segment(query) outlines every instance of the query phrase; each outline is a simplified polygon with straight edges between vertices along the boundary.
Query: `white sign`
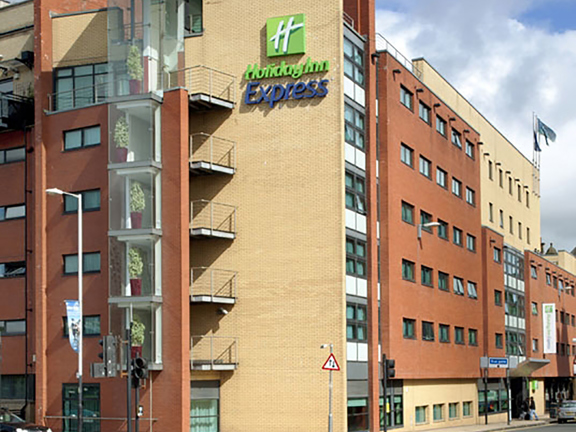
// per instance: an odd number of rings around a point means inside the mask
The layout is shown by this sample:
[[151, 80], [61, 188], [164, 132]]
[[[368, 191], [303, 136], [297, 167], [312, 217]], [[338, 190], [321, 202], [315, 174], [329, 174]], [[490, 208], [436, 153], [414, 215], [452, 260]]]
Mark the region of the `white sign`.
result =
[[508, 358], [504, 357], [490, 357], [489, 360], [489, 368], [507, 368], [509, 367], [509, 363]]
[[543, 354], [556, 354], [556, 312], [554, 303], [542, 303], [543, 327]]
[[334, 355], [335, 354], [330, 354], [328, 358], [324, 364], [322, 368], [324, 370], [329, 370], [340, 371], [340, 368], [338, 364]]

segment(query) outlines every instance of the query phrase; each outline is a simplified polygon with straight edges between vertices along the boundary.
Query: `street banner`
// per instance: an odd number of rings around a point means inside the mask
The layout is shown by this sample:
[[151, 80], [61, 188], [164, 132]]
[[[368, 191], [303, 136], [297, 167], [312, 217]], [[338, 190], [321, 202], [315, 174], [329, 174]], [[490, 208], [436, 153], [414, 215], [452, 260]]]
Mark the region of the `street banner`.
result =
[[556, 354], [556, 317], [555, 319], [556, 312], [554, 303], [542, 303], [543, 327], [543, 354]]
[[80, 342], [80, 326], [82, 325], [79, 306], [79, 302], [76, 300], [65, 300], [67, 312], [67, 320], [69, 339], [70, 344], [73, 350], [78, 353], [79, 344]]

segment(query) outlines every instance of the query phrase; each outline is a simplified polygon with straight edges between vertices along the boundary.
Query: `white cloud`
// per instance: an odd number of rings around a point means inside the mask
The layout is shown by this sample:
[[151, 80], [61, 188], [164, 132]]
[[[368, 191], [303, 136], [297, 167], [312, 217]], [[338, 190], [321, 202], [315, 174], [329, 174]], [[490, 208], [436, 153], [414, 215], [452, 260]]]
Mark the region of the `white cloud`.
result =
[[556, 32], [523, 24], [516, 18], [538, 2], [526, 0], [485, 0], [481, 2], [473, 0], [412, 0], [398, 3], [401, 10], [388, 11], [380, 7], [376, 13], [376, 27], [378, 32], [409, 58], [424, 57], [505, 135], [518, 148], [528, 157], [532, 157], [532, 111], [536, 112], [540, 118], [557, 132], [558, 140], [549, 147], [544, 146], [541, 158], [541, 195], [542, 235], [545, 242], [553, 241], [556, 248], [571, 250], [576, 244], [576, 163], [576, 119], [574, 105], [576, 90], [572, 77], [576, 67], [576, 31]]

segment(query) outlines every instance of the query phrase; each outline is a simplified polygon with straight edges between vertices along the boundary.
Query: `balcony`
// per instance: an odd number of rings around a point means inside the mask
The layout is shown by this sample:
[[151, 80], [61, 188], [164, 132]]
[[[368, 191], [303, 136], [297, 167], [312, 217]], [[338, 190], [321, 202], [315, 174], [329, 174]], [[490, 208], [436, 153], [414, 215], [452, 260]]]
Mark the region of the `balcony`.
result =
[[233, 109], [236, 102], [236, 79], [233, 75], [201, 65], [200, 65], [172, 72], [169, 76], [169, 87], [181, 86], [187, 88], [189, 95], [190, 108], [197, 111], [203, 111], [217, 109]]
[[190, 136], [190, 172], [194, 175], [214, 174], [219, 173], [231, 175], [235, 173], [236, 167], [236, 142], [203, 133], [197, 133]]
[[11, 94], [8, 94], [0, 92], [0, 131], [7, 130], [21, 129], [34, 123], [34, 108], [33, 99]]
[[191, 361], [191, 370], [204, 371], [228, 371], [237, 369], [238, 365], [238, 338], [234, 337], [200, 336], [192, 336], [191, 341], [191, 351], [190, 355]]
[[229, 270], [212, 269], [205, 267], [196, 267], [191, 269], [191, 277], [190, 298], [192, 303], [206, 303], [235, 304], [237, 295], [237, 272]]
[[234, 239], [236, 235], [236, 207], [231, 205], [218, 203], [206, 200], [196, 200], [191, 203], [190, 213], [191, 217], [190, 230], [190, 235], [199, 238], [211, 238]]

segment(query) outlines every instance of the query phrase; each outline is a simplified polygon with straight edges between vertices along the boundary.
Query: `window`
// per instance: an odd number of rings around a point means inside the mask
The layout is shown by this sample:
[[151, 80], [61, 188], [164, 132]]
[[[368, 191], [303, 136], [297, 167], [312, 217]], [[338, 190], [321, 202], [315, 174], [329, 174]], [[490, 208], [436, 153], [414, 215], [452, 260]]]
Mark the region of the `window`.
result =
[[402, 220], [407, 223], [414, 224], [414, 206], [410, 204], [403, 201], [402, 204]]
[[402, 262], [402, 276], [404, 280], [412, 281], [413, 282], [415, 281], [414, 274], [414, 263], [410, 261], [403, 259]]
[[501, 249], [495, 247], [493, 250], [493, 256], [494, 262], [499, 263], [501, 263]]
[[512, 216], [509, 216], [509, 230], [510, 234], [512, 234], [514, 233], [514, 229], [513, 218]]
[[450, 326], [445, 324], [440, 324], [439, 327], [439, 341], [443, 343], [449, 343], [450, 341]]
[[463, 279], [454, 276], [453, 279], [453, 289], [455, 294], [464, 296]]
[[478, 344], [478, 331], [475, 329], [469, 329], [468, 334], [468, 344], [472, 346], [477, 346]]
[[434, 404], [433, 407], [433, 420], [436, 422], [440, 421], [444, 421], [444, 404]]
[[436, 128], [437, 132], [441, 134], [442, 136], [446, 137], [446, 121], [439, 116], [437, 116], [436, 119]]
[[517, 197], [519, 202], [521, 202], [522, 198], [522, 190], [521, 185], [517, 185]]
[[449, 403], [449, 418], [450, 420], [459, 418], [459, 403], [457, 402], [455, 403]]
[[472, 401], [464, 401], [463, 404], [463, 417], [468, 417], [472, 416]]
[[449, 275], [446, 273], [439, 271], [438, 274], [438, 288], [441, 290], [447, 291], [449, 290], [448, 286], [449, 282]]
[[499, 210], [499, 224], [500, 228], [504, 228], [504, 215], [503, 210]]
[[556, 289], [558, 288], [558, 280], [556, 276], [553, 276], [552, 280], [553, 282], [553, 288]]
[[366, 306], [358, 304], [348, 303], [347, 306], [347, 340], [350, 341], [365, 342], [367, 339], [367, 319]]
[[22, 319], [23, 320], [0, 320], [0, 336], [11, 336], [22, 335], [26, 334], [26, 321]]
[[184, 8], [184, 25], [185, 33], [190, 34], [198, 34], [203, 32], [203, 27], [202, 0], [184, 0]]
[[56, 95], [54, 110], [60, 110], [84, 107], [95, 103], [104, 102], [107, 97], [107, 91], [108, 67], [106, 63], [101, 64], [85, 65], [63, 68], [54, 69], [55, 79], [55, 83], [54, 87]]
[[503, 187], [503, 170], [501, 169], [499, 169], [499, 185], [502, 189]]
[[489, 180], [493, 180], [493, 165], [492, 161], [489, 161], [488, 164], [488, 174]]
[[209, 380], [207, 381], [191, 381], [190, 406], [190, 431], [194, 431], [219, 432], [219, 396], [220, 382], [216, 380]]
[[448, 224], [445, 222], [439, 219], [438, 218], [438, 223], [440, 224], [437, 228], [438, 236], [443, 239], [447, 240], [448, 238]]
[[0, 221], [24, 218], [26, 215], [26, 209], [25, 204], [17, 204], [19, 205], [0, 206]]
[[1, 380], [0, 385], [1, 383], [0, 393], [3, 399], [26, 399], [26, 387], [28, 387], [28, 395], [34, 397], [34, 375], [28, 375], [28, 386], [26, 383], [26, 375], [10, 375], [2, 374]]
[[470, 141], [466, 140], [466, 155], [472, 159], [475, 159], [475, 146]]
[[447, 187], [447, 172], [442, 169], [438, 167], [437, 166], [436, 175], [436, 180], [438, 185], [446, 189]]
[[454, 145], [461, 149], [462, 148], [461, 139], [461, 134], [457, 131], [454, 129], [452, 129], [451, 132], [451, 140]]
[[400, 99], [402, 104], [408, 108], [408, 109], [413, 110], [413, 94], [403, 86], [401, 86], [400, 89]]
[[462, 327], [455, 327], [455, 343], [458, 344], [464, 344], [464, 328]]
[[[101, 334], [100, 319], [100, 315], [96, 315], [92, 316], [83, 316], [83, 337], [90, 336], [97, 336]], [[63, 336], [68, 338], [68, 324], [67, 317], [63, 317]]]
[[364, 133], [365, 129], [365, 124], [364, 115], [350, 105], [345, 104], [345, 138], [346, 142], [364, 151], [365, 143], [365, 137]]
[[[83, 253], [83, 273], [91, 273], [100, 272], [100, 252], [96, 252], [92, 253]], [[64, 274], [69, 275], [78, 274], [78, 257], [77, 253], [72, 255], [63, 255], [64, 267]]]
[[423, 103], [419, 101], [419, 116], [422, 120], [428, 124], [430, 124], [430, 112], [431, 112], [430, 108]]
[[532, 302], [531, 305], [532, 315], [538, 316], [538, 304], [536, 302]]
[[365, 179], [346, 170], [345, 177], [345, 185], [346, 193], [345, 197], [346, 203], [346, 208], [347, 208], [361, 214], [366, 214], [365, 191]]
[[422, 285], [424, 285], [432, 287], [433, 285], [433, 270], [430, 268], [425, 266], [421, 266], [421, 281]]
[[453, 177], [452, 180], [452, 193], [456, 196], [461, 198], [462, 194], [461, 195], [462, 184], [460, 181]]
[[512, 179], [510, 176], [508, 179], [508, 184], [509, 194], [512, 195], [513, 193], [513, 188]]
[[528, 226], [526, 229], [526, 235], [527, 243], [530, 244], [531, 242], [530, 232], [530, 228]]
[[364, 54], [361, 48], [357, 46], [347, 39], [345, 37], [344, 42], [344, 74], [351, 79], [357, 84], [362, 87], [364, 87]]
[[518, 222], [518, 233], [519, 239], [522, 239], [522, 231], [523, 233], [522, 227], [522, 223], [520, 222]]
[[[100, 192], [99, 188], [94, 190], [84, 191], [80, 192], [76, 192], [82, 194], [82, 202], [83, 212], [100, 210]], [[78, 202], [77, 198], [68, 195], [64, 195], [64, 213], [76, 213], [78, 209]]]
[[495, 336], [495, 347], [499, 349], [503, 348], [503, 334], [501, 333], [496, 333]]
[[379, 398], [380, 410], [380, 428], [384, 429], [384, 420], [389, 428], [402, 426], [404, 422], [403, 421], [403, 386], [401, 380], [395, 380], [390, 382], [387, 391], [388, 394], [386, 398], [388, 412], [385, 414], [384, 403], [384, 398]]
[[366, 278], [366, 242], [348, 237], [346, 239], [346, 266], [347, 274], [358, 277]]
[[551, 277], [550, 273], [546, 273], [546, 283], [547, 285], [551, 285]]
[[421, 156], [420, 155], [419, 161], [419, 165], [420, 173], [426, 177], [431, 179], [431, 162], [427, 159]]
[[427, 423], [427, 406], [416, 406], [415, 409], [415, 420], [416, 424], [423, 424]]
[[17, 262], [12, 262], [0, 263], [0, 278], [7, 278], [23, 276], [26, 274], [26, 261], [19, 261]]
[[[100, 384], [93, 384], [83, 383], [83, 391], [82, 395], [84, 412], [90, 412], [90, 416], [96, 417], [96, 420], [85, 415], [83, 418], [82, 427], [84, 432], [100, 432]], [[76, 432], [78, 429], [78, 421], [76, 418], [78, 410], [78, 383], [62, 384], [63, 417], [64, 415], [62, 432]]]
[[476, 237], [469, 234], [467, 234], [467, 249], [470, 251], [475, 252], [476, 250]]
[[503, 412], [507, 412], [508, 408], [508, 393], [503, 384], [500, 383], [496, 380], [489, 380], [488, 385], [488, 391], [486, 396], [483, 388], [479, 388], [478, 393], [478, 399], [479, 405], [478, 410], [479, 414], [484, 414], [486, 410], [490, 413]]
[[409, 147], [402, 143], [401, 148], [401, 161], [405, 163], [407, 165], [411, 167], [413, 167], [413, 150]]
[[432, 223], [432, 215], [422, 210], [420, 212], [420, 224], [422, 224], [422, 230], [426, 231], [430, 233], [432, 232], [432, 227], [427, 227], [423, 225], [430, 223], [431, 221]]
[[5, 164], [22, 161], [26, 160], [25, 159], [25, 147], [18, 147], [9, 149], [0, 150], [0, 165]]
[[348, 432], [364, 431], [369, 428], [368, 423], [369, 414], [368, 407], [368, 398], [352, 398], [347, 400]]
[[478, 298], [477, 291], [477, 284], [474, 282], [468, 281], [467, 283], [468, 297], [473, 299], [477, 299]]
[[466, 202], [471, 205], [474, 206], [475, 206], [475, 191], [472, 189], [468, 187], [466, 187]]
[[415, 322], [417, 322], [413, 319], [404, 318], [403, 321], [403, 337], [407, 339], [414, 339], [416, 338], [415, 329]]
[[79, 149], [79, 148], [95, 146], [101, 144], [101, 139], [100, 126], [95, 126], [86, 128], [67, 131], [64, 132], [64, 151]]
[[459, 246], [462, 246], [463, 238], [462, 240], [463, 231], [456, 227], [453, 227], [453, 243]]
[[422, 339], [428, 341], [434, 341], [434, 327], [433, 323], [424, 321], [422, 323]]
[[493, 213], [493, 204], [491, 203], [489, 203], [489, 220], [490, 222], [494, 222]]
[[494, 297], [495, 305], [498, 306], [502, 306], [502, 291], [498, 290], [494, 290]]
[[526, 207], [528, 208], [530, 207], [529, 203], [529, 199], [530, 195], [529, 191], [526, 191], [525, 194], [525, 199]]
[[538, 339], [534, 338], [533, 340], [532, 338], [532, 351], [534, 352], [538, 352]]

